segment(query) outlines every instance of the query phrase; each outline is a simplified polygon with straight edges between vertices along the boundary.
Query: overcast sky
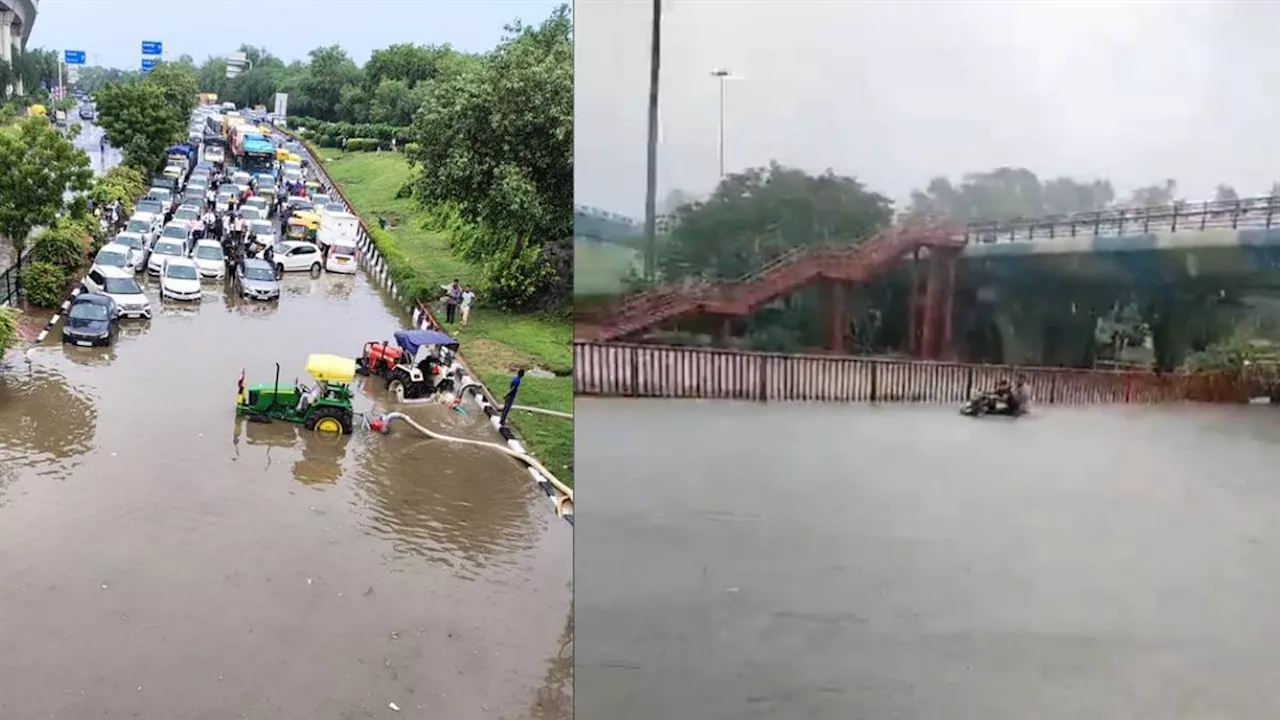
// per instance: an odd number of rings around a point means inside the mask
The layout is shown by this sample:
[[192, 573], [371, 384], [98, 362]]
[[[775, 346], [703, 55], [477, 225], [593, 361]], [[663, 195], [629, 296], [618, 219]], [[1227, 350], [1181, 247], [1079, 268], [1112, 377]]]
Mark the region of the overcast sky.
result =
[[60, 50], [75, 49], [87, 51], [89, 63], [132, 69], [140, 65], [141, 40], [161, 41], [168, 58], [190, 53], [198, 62], [210, 55], [225, 55], [244, 43], [265, 47], [273, 54], [288, 61], [305, 58], [308, 51], [318, 46], [341, 44], [359, 64], [367, 60], [373, 50], [397, 43], [448, 44], [467, 51], [487, 51], [500, 41], [505, 23], [517, 18], [532, 24], [544, 20], [559, 3], [540, 0], [43, 0], [28, 45]]
[[[853, 0], [667, 0], [663, 18], [659, 200], [672, 188], [706, 193], [717, 179], [717, 84], [708, 71], [721, 66], [744, 78], [726, 85], [726, 166], [730, 170], [775, 160], [815, 172], [828, 168], [857, 176], [897, 200], [938, 174], [953, 176], [1004, 165], [1025, 166], [1044, 176], [1110, 177], [1120, 193], [1173, 176], [1188, 199], [1208, 199], [1216, 183], [1229, 182], [1243, 194], [1265, 194], [1280, 170], [1280, 4], [1260, 2], [986, 2], [857, 2]], [[637, 216], [643, 212], [649, 39], [652, 3], [647, 0], [578, 0], [575, 9], [575, 181], [578, 202]]]

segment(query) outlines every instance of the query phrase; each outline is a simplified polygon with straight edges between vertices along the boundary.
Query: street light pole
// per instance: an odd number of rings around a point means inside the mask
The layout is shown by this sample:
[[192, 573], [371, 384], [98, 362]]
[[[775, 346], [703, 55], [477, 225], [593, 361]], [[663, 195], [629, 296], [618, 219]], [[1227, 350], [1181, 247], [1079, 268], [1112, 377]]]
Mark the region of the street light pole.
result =
[[718, 80], [719, 107], [718, 134], [718, 164], [719, 178], [723, 179], [725, 175], [725, 82], [730, 76], [730, 71], [725, 69], [712, 70], [710, 74]]
[[653, 0], [648, 116], [647, 167], [645, 209], [646, 277], [651, 280], [656, 277], [656, 217], [658, 114], [661, 44], [661, 17], [663, 0]]

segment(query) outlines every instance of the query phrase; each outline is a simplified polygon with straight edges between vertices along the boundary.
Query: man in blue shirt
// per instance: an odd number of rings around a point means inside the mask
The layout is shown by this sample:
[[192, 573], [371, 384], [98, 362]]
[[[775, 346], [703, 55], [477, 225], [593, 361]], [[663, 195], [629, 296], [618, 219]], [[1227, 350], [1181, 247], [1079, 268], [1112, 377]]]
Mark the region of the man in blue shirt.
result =
[[526, 369], [520, 368], [510, 382], [509, 389], [504, 399], [504, 404], [500, 419], [500, 425], [506, 426], [508, 415], [513, 405]]

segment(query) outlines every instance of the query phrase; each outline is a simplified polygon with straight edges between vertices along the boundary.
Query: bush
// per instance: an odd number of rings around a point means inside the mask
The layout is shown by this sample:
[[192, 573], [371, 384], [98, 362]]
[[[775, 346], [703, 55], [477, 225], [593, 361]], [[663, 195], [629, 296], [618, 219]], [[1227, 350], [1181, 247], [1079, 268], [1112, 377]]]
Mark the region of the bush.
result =
[[83, 229], [76, 223], [64, 222], [47, 230], [36, 238], [31, 248], [31, 256], [34, 261], [57, 266], [65, 271], [78, 268], [85, 259], [88, 245]]
[[34, 306], [42, 308], [55, 308], [60, 304], [63, 298], [63, 291], [67, 283], [67, 272], [61, 267], [52, 263], [36, 261], [29, 264], [22, 271], [21, 278], [26, 299]]
[[545, 309], [544, 299], [555, 294], [555, 289], [559, 281], [556, 269], [544, 257], [544, 248], [526, 245], [518, 256], [505, 255], [491, 258], [483, 264], [482, 290], [486, 298], [500, 307], [517, 312]]
[[2, 358], [5, 352], [16, 344], [18, 338], [19, 314], [14, 308], [7, 306], [0, 306], [0, 358]]
[[406, 301], [412, 304], [419, 300], [429, 303], [439, 298], [441, 294], [440, 287], [426, 281], [410, 265], [407, 258], [387, 232], [375, 227], [369, 227], [368, 232], [375, 246], [386, 262], [390, 276]]

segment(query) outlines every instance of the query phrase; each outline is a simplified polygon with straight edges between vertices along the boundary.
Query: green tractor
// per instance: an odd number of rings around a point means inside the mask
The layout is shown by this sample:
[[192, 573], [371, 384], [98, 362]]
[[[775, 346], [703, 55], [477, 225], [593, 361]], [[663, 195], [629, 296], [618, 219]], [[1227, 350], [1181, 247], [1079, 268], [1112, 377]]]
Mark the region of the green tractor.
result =
[[277, 363], [275, 383], [246, 387], [243, 370], [239, 381], [237, 399], [237, 415], [248, 416], [251, 421], [268, 422], [275, 420], [301, 424], [307, 429], [323, 433], [352, 434], [354, 416], [350, 383], [355, 376], [356, 364], [354, 360], [338, 356], [316, 354], [309, 357], [305, 370], [317, 381], [313, 389], [295, 382], [292, 386], [280, 386], [280, 367]]

